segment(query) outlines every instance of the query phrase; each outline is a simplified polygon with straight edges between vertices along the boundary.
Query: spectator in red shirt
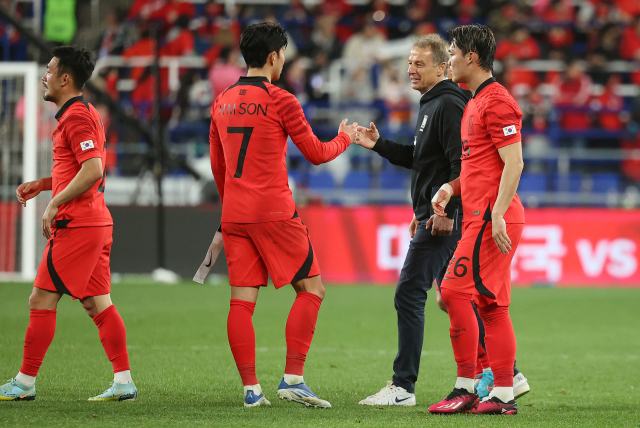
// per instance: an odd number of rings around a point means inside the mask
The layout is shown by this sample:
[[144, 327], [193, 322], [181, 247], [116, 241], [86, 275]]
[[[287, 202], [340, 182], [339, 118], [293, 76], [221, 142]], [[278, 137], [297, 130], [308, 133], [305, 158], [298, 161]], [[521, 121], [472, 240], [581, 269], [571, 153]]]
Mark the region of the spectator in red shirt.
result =
[[621, 84], [622, 80], [620, 75], [614, 73], [609, 79], [602, 94], [593, 97], [590, 103], [591, 108], [596, 111], [603, 111], [597, 114], [597, 118], [600, 126], [608, 130], [621, 130], [624, 124], [621, 118], [621, 114], [623, 110], [624, 102], [622, 97], [618, 95], [616, 89]]
[[[135, 86], [131, 93], [130, 99], [139, 110], [139, 114], [145, 119], [149, 117], [152, 111], [152, 103], [155, 99], [155, 84], [156, 80], [149, 66], [132, 67], [130, 76], [135, 82]], [[155, 53], [155, 42], [149, 35], [148, 31], [145, 31], [137, 42], [125, 50], [122, 55], [125, 58], [144, 56], [153, 56]], [[160, 74], [161, 96], [165, 96], [168, 92], [168, 74], [166, 68], [160, 68]]]
[[[640, 159], [634, 156], [628, 156], [623, 159], [622, 163], [621, 168], [623, 172], [627, 177], [636, 182], [640, 182]], [[621, 149], [626, 150], [640, 151], [640, 131], [634, 138], [624, 139], [621, 144]]]
[[623, 32], [620, 47], [620, 56], [626, 60], [640, 60], [640, 15], [634, 19], [633, 25], [628, 26]]
[[497, 45], [495, 57], [496, 59], [501, 60], [511, 53], [518, 61], [536, 59], [540, 57], [540, 50], [537, 42], [530, 34], [527, 28], [521, 26], [514, 29], [508, 40], [503, 40]]
[[163, 7], [165, 3], [165, 0], [134, 0], [134, 1], [130, 8], [127, 17], [128, 20], [148, 20], [151, 15]]
[[[233, 44], [237, 45], [241, 34], [241, 27], [236, 17], [226, 15], [224, 9], [224, 5], [215, 2], [211, 0], [205, 5], [205, 15], [197, 20], [202, 22], [200, 22], [197, 29], [199, 36], [205, 40], [213, 42], [221, 31], [226, 31], [228, 30], [233, 37]], [[218, 43], [221, 41], [215, 41]]]
[[319, 8], [322, 16], [330, 15], [338, 19], [346, 15], [350, 14], [353, 10], [353, 6], [348, 2], [344, 0], [323, 0]]
[[635, 17], [640, 16], [640, 1], [636, 0], [615, 0], [616, 7], [621, 15], [622, 20], [626, 22], [631, 21]]
[[553, 25], [545, 34], [546, 42], [548, 45], [549, 49], [556, 50], [565, 50], [569, 49], [573, 43], [574, 39], [574, 35], [573, 30], [564, 26], [558, 25]]
[[552, 84], [555, 88], [554, 93], [554, 103], [561, 110], [567, 110], [561, 113], [560, 120], [561, 127], [567, 129], [586, 129], [590, 127], [590, 121], [587, 114], [580, 110], [585, 108], [591, 96], [592, 88], [592, 80], [584, 71], [582, 62], [578, 60], [573, 60], [564, 73], [558, 75], [553, 79]]
[[543, 0], [541, 1], [537, 1], [534, 10], [539, 17], [540, 15], [547, 24], [573, 24], [575, 20], [575, 15], [573, 2], [570, 0], [553, 0], [551, 1]]
[[527, 94], [532, 90], [536, 88], [539, 83], [538, 77], [534, 71], [518, 63], [514, 55], [510, 54], [504, 59], [504, 77], [505, 88], [516, 97], [521, 94]]
[[185, 15], [181, 15], [176, 21], [176, 26], [168, 32], [166, 39], [167, 42], [161, 50], [161, 55], [166, 56], [180, 56], [193, 54], [195, 49], [195, 39], [193, 33], [187, 28], [189, 24], [189, 18]]
[[162, 7], [151, 14], [150, 19], [153, 20], [162, 20], [165, 25], [173, 25], [180, 16], [186, 16], [190, 19], [195, 16], [195, 8], [192, 3], [186, 2], [182, 0], [168, 0]]

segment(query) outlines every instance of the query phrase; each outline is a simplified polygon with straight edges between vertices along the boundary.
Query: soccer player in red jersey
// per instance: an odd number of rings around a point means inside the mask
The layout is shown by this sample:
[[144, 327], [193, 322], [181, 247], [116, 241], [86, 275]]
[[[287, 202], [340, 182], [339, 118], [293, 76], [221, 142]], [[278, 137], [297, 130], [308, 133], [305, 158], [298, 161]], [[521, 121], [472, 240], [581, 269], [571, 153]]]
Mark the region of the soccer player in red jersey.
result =
[[54, 164], [51, 177], [44, 178], [21, 184], [16, 191], [18, 201], [26, 206], [26, 202], [45, 190], [53, 190], [53, 196], [44, 213], [42, 220], [43, 235], [48, 240], [29, 301], [30, 321], [26, 333], [22, 365], [16, 377], [0, 387], [0, 400], [34, 400], [36, 396], [35, 385], [36, 376], [55, 333], [57, 305], [64, 293], [79, 301], [98, 328], [101, 342], [114, 370], [114, 381], [109, 389], [89, 401], [136, 400], [139, 394], [131, 378], [124, 322], [110, 299], [110, 258], [113, 222], [104, 200], [106, 151], [104, 147], [105, 135], [101, 117], [94, 107], [83, 99], [83, 89], [96, 64], [88, 50], [65, 46], [53, 49], [53, 56], [42, 79], [45, 100], [55, 103], [59, 109], [55, 117], [59, 121], [52, 135]]
[[244, 386], [244, 406], [250, 407], [270, 404], [263, 393], [255, 373], [255, 336], [252, 318], [260, 287], [266, 285], [270, 275], [276, 289], [290, 283], [298, 294], [289, 314], [285, 332], [287, 347], [285, 374], [277, 390], [278, 398], [301, 403], [311, 407], [331, 407], [330, 403], [317, 397], [303, 381], [303, 367], [313, 336], [319, 309], [325, 293], [320, 277], [320, 270], [308, 236], [308, 231], [298, 216], [288, 183], [286, 164], [287, 137], [291, 139], [310, 162], [316, 165], [332, 160], [344, 151], [354, 141], [356, 124], [346, 126], [347, 118], [340, 124], [338, 136], [328, 143], [321, 143], [313, 133], [296, 98], [288, 92], [273, 85], [280, 76], [285, 60], [287, 37], [283, 28], [277, 23], [262, 23], [248, 26], [241, 35], [240, 48], [248, 67], [248, 73], [216, 98], [211, 110], [210, 149], [212, 170], [222, 203], [222, 232], [228, 265], [231, 297], [227, 327], [230, 346]]
[[[461, 173], [459, 178], [442, 186], [434, 197], [433, 204], [436, 214], [445, 215], [443, 209], [451, 196], [461, 194], [463, 202], [463, 233], [447, 269], [441, 288], [441, 295], [450, 316], [450, 333], [458, 374], [454, 389], [445, 399], [429, 408], [432, 413], [454, 413], [470, 411], [483, 414], [516, 414], [517, 408], [513, 391], [513, 369], [516, 351], [516, 341], [509, 313], [510, 295], [510, 265], [522, 233], [524, 222], [524, 209], [516, 192], [523, 166], [521, 140], [522, 113], [514, 98], [491, 76], [495, 51], [495, 38], [490, 29], [482, 25], [464, 25], [451, 30], [450, 65], [453, 82], [466, 84], [474, 96], [466, 106], [461, 123], [462, 155]], [[495, 387], [485, 399], [478, 404], [474, 389], [479, 329], [471, 303], [475, 303], [485, 327], [485, 343], [490, 365], [494, 375]]]

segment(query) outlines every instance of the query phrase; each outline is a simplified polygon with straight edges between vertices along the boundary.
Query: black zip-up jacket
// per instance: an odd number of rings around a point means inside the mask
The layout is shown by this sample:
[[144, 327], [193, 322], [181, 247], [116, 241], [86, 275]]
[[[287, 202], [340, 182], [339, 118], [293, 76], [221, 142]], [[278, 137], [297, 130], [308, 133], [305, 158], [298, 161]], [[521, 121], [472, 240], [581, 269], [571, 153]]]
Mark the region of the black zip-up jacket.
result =
[[[464, 109], [468, 100], [467, 94], [450, 80], [444, 80], [438, 83], [421, 97], [419, 113], [415, 131], [414, 146], [400, 144], [380, 137], [372, 149], [392, 163], [412, 170], [411, 191], [414, 212], [418, 222], [427, 219], [434, 213], [430, 202], [433, 196], [443, 184], [451, 181], [460, 176], [462, 149], [460, 127]], [[453, 196], [446, 207], [447, 217], [453, 219], [462, 214], [461, 200], [459, 196]]]

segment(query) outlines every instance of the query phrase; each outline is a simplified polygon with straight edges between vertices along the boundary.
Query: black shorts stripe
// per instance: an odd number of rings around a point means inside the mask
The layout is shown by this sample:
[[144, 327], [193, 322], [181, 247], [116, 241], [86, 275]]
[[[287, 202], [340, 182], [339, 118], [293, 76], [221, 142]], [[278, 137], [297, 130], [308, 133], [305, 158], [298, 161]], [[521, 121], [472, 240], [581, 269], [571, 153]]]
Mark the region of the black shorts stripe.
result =
[[53, 264], [52, 255], [53, 244], [54, 243], [52, 238], [49, 243], [49, 249], [47, 257], [47, 265], [50, 277], [56, 289], [59, 293], [66, 294], [72, 296], [62, 280], [56, 271]]
[[307, 278], [313, 263], [313, 250], [310, 240], [309, 243], [309, 249], [307, 257], [303, 264], [294, 277], [291, 281], [292, 284], [300, 280]]
[[473, 277], [476, 289], [480, 295], [488, 296], [495, 299], [495, 295], [489, 291], [483, 283], [480, 273], [480, 263], [479, 259], [480, 253], [480, 249], [484, 232], [491, 219], [491, 214], [490, 207], [488, 207], [483, 217], [484, 223], [476, 239], [472, 257], [472, 265]]

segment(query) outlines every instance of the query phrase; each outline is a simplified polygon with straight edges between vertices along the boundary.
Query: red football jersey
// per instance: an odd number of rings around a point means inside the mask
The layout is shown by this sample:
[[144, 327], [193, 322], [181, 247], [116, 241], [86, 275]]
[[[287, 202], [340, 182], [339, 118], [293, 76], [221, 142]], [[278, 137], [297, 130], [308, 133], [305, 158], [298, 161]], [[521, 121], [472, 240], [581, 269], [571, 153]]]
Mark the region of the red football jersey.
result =
[[334, 159], [350, 145], [350, 137], [345, 133], [341, 133], [329, 143], [321, 143], [313, 133], [296, 98], [288, 92], [271, 84], [266, 77], [242, 77], [216, 98], [211, 111], [210, 145], [212, 170], [223, 205], [221, 221], [233, 223], [257, 223], [292, 219], [296, 208], [289, 188], [286, 164], [287, 137], [289, 136], [309, 161], [316, 165]]
[[[106, 166], [105, 133], [101, 117], [95, 108], [80, 96], [70, 99], [58, 112], [55, 117], [59, 121], [52, 135], [54, 164], [52, 171], [52, 181], [53, 197], [61, 192], [79, 172], [83, 162], [92, 158], [101, 157], [103, 170]], [[103, 178], [82, 195], [60, 206], [56, 221], [66, 220], [66, 227], [106, 226], [112, 225], [113, 221], [104, 201], [105, 174]]]
[[[504, 87], [491, 78], [481, 84], [474, 96], [466, 105], [461, 124], [462, 152], [461, 175], [461, 192], [464, 222], [482, 221], [488, 208], [491, 213], [497, 197], [504, 164], [498, 153], [498, 149], [521, 141], [522, 113], [517, 103]], [[524, 209], [517, 194], [516, 194], [504, 216], [505, 223], [524, 223]]]

